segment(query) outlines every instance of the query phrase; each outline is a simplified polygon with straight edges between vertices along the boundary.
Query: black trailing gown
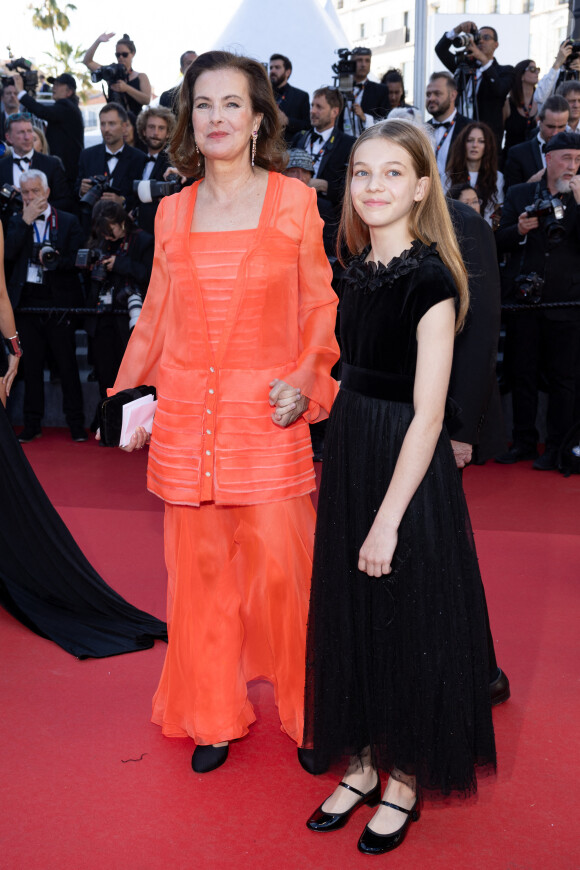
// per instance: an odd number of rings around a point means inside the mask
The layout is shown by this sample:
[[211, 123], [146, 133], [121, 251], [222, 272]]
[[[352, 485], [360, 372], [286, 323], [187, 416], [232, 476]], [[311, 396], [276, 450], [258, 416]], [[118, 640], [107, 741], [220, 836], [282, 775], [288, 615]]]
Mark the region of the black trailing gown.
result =
[[34, 632], [55, 642], [65, 650], [78, 658], [103, 657], [150, 648], [156, 639], [167, 640], [166, 624], [153, 616], [132, 606], [104, 582], [85, 557], [40, 485], [13, 431], [3, 407], [0, 402], [0, 604], [17, 619]]
[[406, 433], [414, 414], [412, 400], [417, 352], [416, 329], [421, 318], [434, 304], [457, 295], [452, 278], [433, 247], [414, 242], [412, 248], [386, 266], [364, 263], [365, 254], [353, 262], [345, 274], [341, 303], [342, 383], [328, 422], [317, 518], [307, 649], [304, 746], [313, 746], [317, 766], [362, 752], [369, 745], [377, 768], [387, 771], [396, 768], [417, 778], [417, 787], [441, 794], [468, 793], [476, 789], [475, 765], [495, 766], [495, 746], [490, 703], [488, 658], [482, 586], [466, 503], [447, 432], [444, 426], [430, 465], [402, 520], [391, 575], [373, 579], [358, 570], [358, 554], [388, 487]]

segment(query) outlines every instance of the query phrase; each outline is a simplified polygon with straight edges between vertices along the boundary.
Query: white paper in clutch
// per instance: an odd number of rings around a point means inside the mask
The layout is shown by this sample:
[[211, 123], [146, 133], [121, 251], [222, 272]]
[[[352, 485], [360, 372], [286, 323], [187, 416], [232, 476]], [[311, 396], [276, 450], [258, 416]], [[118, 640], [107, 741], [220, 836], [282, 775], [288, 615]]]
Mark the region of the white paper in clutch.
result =
[[142, 427], [151, 434], [153, 421], [157, 405], [157, 401], [153, 399], [153, 395], [147, 395], [126, 404], [123, 407], [123, 413], [122, 426], [120, 438], [120, 446], [127, 446], [137, 427]]

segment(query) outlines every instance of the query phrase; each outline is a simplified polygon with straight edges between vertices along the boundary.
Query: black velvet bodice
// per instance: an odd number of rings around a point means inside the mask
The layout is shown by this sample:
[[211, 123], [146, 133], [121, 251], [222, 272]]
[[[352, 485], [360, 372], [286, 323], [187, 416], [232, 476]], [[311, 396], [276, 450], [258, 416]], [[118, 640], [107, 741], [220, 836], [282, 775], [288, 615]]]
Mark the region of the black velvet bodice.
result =
[[346, 270], [343, 280], [340, 306], [342, 359], [347, 365], [378, 372], [414, 379], [417, 355], [417, 327], [424, 314], [434, 305], [448, 298], [457, 298], [457, 293], [451, 274], [438, 255], [435, 244], [428, 246], [419, 241], [414, 241], [411, 248], [385, 265], [365, 261], [368, 251], [355, 258]]

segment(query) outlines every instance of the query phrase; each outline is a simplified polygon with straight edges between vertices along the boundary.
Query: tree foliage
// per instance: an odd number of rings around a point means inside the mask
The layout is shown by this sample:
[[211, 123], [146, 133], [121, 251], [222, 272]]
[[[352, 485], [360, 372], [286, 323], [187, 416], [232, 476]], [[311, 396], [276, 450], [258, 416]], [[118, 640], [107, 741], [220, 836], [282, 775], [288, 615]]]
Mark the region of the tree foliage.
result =
[[76, 6], [71, 3], [67, 3], [61, 8], [56, 0], [43, 0], [39, 6], [29, 5], [32, 12], [32, 24], [35, 29], [50, 31], [53, 45], [52, 51], [44, 52], [51, 61], [46, 65], [48, 74], [56, 76], [64, 72], [72, 73], [79, 83], [77, 93], [81, 99], [85, 100], [92, 89], [90, 73], [80, 65], [85, 52], [81, 46], [74, 47], [64, 39], [58, 38], [71, 26], [70, 13], [76, 11]]

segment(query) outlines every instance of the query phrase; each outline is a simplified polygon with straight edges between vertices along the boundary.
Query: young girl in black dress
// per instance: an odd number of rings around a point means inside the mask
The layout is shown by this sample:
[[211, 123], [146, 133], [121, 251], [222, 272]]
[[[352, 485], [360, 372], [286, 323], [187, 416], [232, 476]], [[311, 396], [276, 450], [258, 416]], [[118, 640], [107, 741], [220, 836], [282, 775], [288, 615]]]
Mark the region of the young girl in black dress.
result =
[[[423, 131], [399, 118], [374, 125], [359, 137], [350, 157], [341, 225], [342, 238], [355, 258], [346, 272], [341, 302], [342, 382], [328, 424], [317, 520], [307, 651], [305, 746], [313, 749], [313, 768], [321, 770], [340, 757], [351, 756], [343, 781], [306, 822], [311, 830], [328, 832], [342, 827], [361, 804], [381, 805], [359, 839], [358, 850], [373, 855], [391, 850], [402, 842], [410, 821], [419, 819], [421, 789], [445, 795], [455, 792], [467, 794], [476, 789], [475, 765], [495, 765], [482, 589], [467, 510], [444, 419], [455, 332], [460, 329], [469, 305], [466, 274], [444, 199], [431, 144]], [[381, 801], [380, 771], [390, 774]]]

